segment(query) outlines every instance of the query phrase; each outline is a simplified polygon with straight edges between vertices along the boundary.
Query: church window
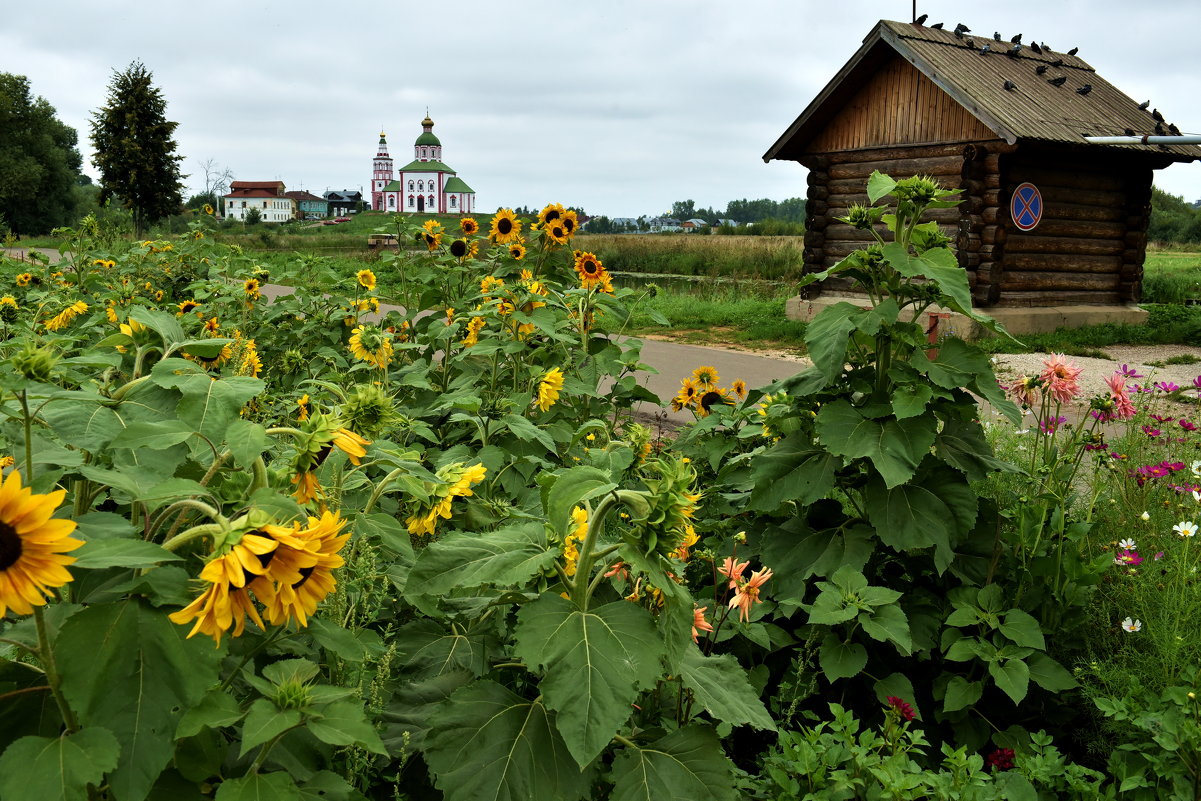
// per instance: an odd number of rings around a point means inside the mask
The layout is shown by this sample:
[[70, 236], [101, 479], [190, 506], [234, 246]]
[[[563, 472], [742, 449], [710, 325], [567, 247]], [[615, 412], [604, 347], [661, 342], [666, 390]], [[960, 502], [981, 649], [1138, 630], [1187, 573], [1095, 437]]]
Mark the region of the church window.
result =
[[388, 202], [389, 208], [394, 208], [395, 206], [395, 197], [393, 196], [389, 196], [389, 200]]
[[408, 199], [408, 205], [410, 208], [414, 206], [414, 198], [411, 194]]
[[451, 196], [450, 199], [450, 206], [454, 207], [457, 205], [455, 196]]
[[424, 191], [424, 181], [418, 181], [417, 186], [418, 191]]
[[428, 198], [428, 204], [433, 205], [435, 201], [434, 197], [431, 193]]

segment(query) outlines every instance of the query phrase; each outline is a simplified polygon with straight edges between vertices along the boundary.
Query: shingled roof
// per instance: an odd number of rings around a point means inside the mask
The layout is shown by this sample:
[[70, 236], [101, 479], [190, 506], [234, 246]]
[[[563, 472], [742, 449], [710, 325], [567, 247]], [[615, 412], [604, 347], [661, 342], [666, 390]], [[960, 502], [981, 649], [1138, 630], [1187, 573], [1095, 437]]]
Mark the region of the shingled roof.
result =
[[[841, 100], [857, 89], [884, 64], [899, 54], [1008, 144], [1029, 140], [1152, 153], [1179, 162], [1201, 158], [1201, 145], [1102, 145], [1085, 142], [1084, 136], [1122, 136], [1128, 128], [1138, 135], [1155, 135], [1156, 121], [1133, 100], [1100, 76], [1095, 69], [1079, 57], [1045, 49], [1041, 56], [1025, 45], [1015, 58], [1005, 54], [1014, 45], [971, 33], [959, 38], [951, 31], [886, 20], [879, 22], [864, 40], [863, 45], [763, 157], [765, 161], [796, 158], [805, 153], [805, 147], [841, 109]], [[1048, 81], [1062, 75], [1067, 80], [1058, 87]], [[1092, 90], [1082, 96], [1076, 90], [1089, 83]], [[983, 56], [980, 50], [987, 43], [993, 50]], [[1048, 67], [1043, 75], [1035, 73], [1040, 64]], [[1016, 88], [1004, 89], [1005, 81], [1012, 81]]]

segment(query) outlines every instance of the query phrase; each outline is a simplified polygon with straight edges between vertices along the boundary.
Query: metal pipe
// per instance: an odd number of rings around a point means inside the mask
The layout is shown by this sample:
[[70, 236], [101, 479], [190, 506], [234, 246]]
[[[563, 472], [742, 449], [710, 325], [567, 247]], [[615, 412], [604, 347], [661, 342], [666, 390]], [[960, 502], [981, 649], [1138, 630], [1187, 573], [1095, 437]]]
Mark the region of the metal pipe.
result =
[[1184, 145], [1201, 144], [1201, 135], [1188, 134], [1190, 135], [1162, 136], [1157, 135], [1135, 136], [1085, 136], [1084, 139], [1089, 143], [1114, 145], [1115, 144]]

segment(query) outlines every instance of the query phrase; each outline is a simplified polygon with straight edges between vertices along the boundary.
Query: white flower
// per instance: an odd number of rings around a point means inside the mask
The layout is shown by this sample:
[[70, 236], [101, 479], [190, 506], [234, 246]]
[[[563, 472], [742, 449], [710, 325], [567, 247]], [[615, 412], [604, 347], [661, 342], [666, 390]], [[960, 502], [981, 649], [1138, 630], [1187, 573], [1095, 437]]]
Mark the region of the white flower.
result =
[[1197, 531], [1197, 524], [1192, 521], [1182, 521], [1173, 527], [1173, 531], [1183, 537], [1192, 537], [1196, 535]]
[[1196, 502], [1201, 503], [1201, 490], [1192, 490], [1192, 496]]
[[1148, 521], [1151, 519], [1149, 514], [1146, 510], [1141, 514], [1140, 519], [1144, 521]]
[[1125, 550], [1136, 550], [1136, 545], [1134, 540], [1130, 538], [1125, 538], [1120, 540], [1118, 544], [1118, 548]]
[[1028, 434], [1030, 433], [1030, 429], [1023, 429], [1013, 432], [1017, 435], [1023, 435]]
[[1201, 478], [1201, 460], [1196, 460], [1191, 464], [1190, 469], [1194, 477], [1198, 477]]
[[1141, 620], [1134, 620], [1130, 617], [1126, 617], [1122, 622], [1121, 625], [1124, 630], [1128, 632], [1137, 632], [1141, 630], [1142, 626]]

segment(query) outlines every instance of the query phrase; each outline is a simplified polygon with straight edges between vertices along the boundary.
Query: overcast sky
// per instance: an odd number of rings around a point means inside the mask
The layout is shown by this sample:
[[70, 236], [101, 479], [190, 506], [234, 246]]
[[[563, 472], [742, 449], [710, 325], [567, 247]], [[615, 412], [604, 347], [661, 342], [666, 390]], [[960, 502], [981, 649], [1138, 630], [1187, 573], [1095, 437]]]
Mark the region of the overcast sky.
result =
[[[689, 0], [595, 0], [583, 3], [441, 2], [229, 2], [9, 1], [0, 24], [0, 70], [24, 75], [78, 133], [88, 172], [95, 176], [88, 137], [90, 113], [104, 104], [111, 73], [141, 59], [164, 93], [190, 188], [200, 187], [199, 164], [211, 158], [242, 180], [283, 180], [291, 190], [367, 189], [381, 125], [399, 167], [408, 160], [428, 106], [446, 160], [477, 193], [478, 209], [560, 202], [611, 216], [657, 215], [682, 198], [723, 210], [727, 200], [805, 196], [804, 169], [792, 162], [762, 162], [762, 155], [851, 56], [878, 19], [911, 20], [911, 0]], [[917, 0], [918, 12], [948, 23], [965, 22], [979, 35], [1024, 33], [1064, 52], [1073, 46], [1102, 76], [1138, 101], [1149, 99], [1184, 132], [1201, 133], [1201, 56], [1196, 45], [1201, 13], [1199, 0], [1003, 0]], [[1155, 184], [1190, 201], [1201, 198], [1201, 162], [1157, 171]]]

